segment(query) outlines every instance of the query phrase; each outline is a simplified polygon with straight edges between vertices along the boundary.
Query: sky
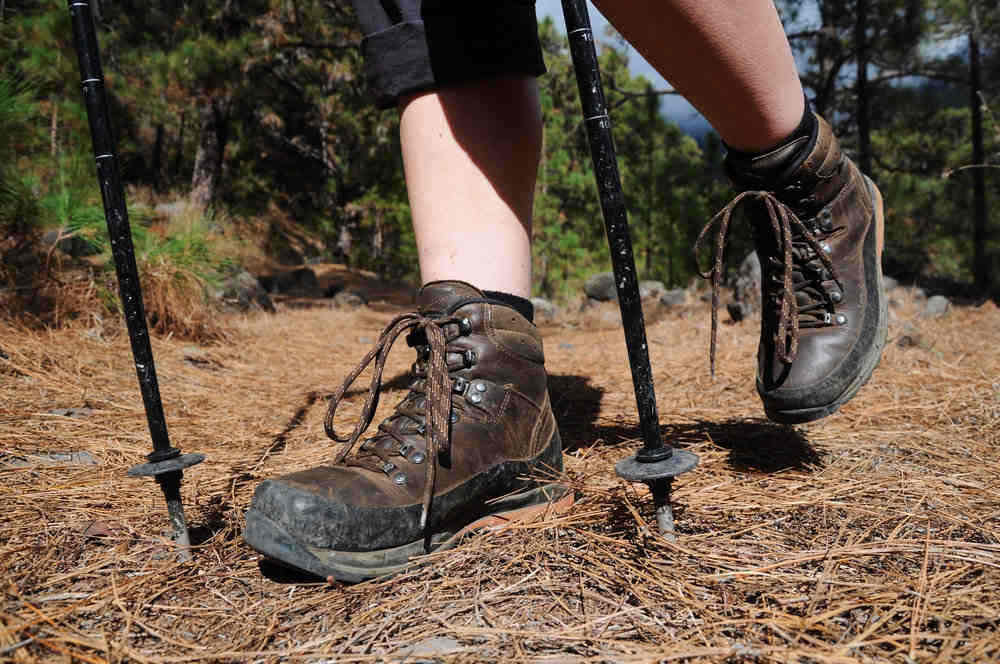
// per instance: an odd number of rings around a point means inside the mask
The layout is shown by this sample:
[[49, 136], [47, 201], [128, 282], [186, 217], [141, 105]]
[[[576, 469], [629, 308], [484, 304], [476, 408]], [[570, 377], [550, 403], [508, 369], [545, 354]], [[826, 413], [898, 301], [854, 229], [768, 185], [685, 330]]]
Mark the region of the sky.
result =
[[[661, 96], [661, 106], [663, 114], [678, 124], [682, 129], [699, 137], [707, 130], [708, 125], [699, 113], [681, 97], [674, 95]], [[656, 89], [670, 89], [669, 85], [638, 52], [630, 48], [628, 52], [630, 69], [634, 75], [641, 75], [650, 80]], [[536, 4], [538, 17], [551, 16], [560, 30], [566, 32], [562, 9], [561, 0], [537, 0]], [[595, 36], [600, 43], [604, 37], [604, 30], [609, 23], [592, 4], [588, 3], [591, 23]]]

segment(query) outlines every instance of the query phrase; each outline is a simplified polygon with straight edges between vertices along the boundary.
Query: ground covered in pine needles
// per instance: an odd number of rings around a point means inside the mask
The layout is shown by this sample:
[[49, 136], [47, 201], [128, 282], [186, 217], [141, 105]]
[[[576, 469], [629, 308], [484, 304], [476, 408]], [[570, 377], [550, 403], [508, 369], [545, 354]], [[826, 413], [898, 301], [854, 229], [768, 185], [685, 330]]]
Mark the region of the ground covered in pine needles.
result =
[[[162, 337], [153, 342], [172, 441], [187, 452], [205, 453], [208, 461], [187, 471], [182, 490], [196, 548], [193, 563], [173, 560], [163, 499], [153, 482], [124, 474], [150, 447], [126, 335], [76, 328], [41, 333], [0, 325], [0, 661], [436, 661], [983, 662], [1000, 660], [1000, 312], [993, 304], [956, 309], [940, 319], [924, 319], [908, 294], [898, 290], [887, 351], [872, 383], [837, 415], [807, 426], [783, 427], [765, 422], [753, 387], [754, 321], [721, 328], [717, 378], [711, 381], [707, 369], [708, 307], [700, 302], [651, 323], [650, 344], [663, 431], [671, 442], [699, 454], [701, 465], [675, 483], [677, 543], [657, 536], [648, 490], [617, 480], [612, 464], [641, 446], [621, 331], [565, 323], [544, 328], [552, 394], [567, 450], [566, 478], [580, 496], [571, 513], [479, 534], [395, 578], [352, 586], [330, 585], [291, 576], [265, 564], [242, 541], [243, 514], [258, 480], [327, 461], [333, 451], [321, 428], [326, 399], [372, 343], [393, 312], [368, 308], [350, 312], [316, 307], [233, 319], [227, 341], [204, 347]], [[401, 343], [387, 366], [386, 410], [404, 388], [410, 354]], [[342, 428], [361, 410], [360, 389], [343, 408]]]

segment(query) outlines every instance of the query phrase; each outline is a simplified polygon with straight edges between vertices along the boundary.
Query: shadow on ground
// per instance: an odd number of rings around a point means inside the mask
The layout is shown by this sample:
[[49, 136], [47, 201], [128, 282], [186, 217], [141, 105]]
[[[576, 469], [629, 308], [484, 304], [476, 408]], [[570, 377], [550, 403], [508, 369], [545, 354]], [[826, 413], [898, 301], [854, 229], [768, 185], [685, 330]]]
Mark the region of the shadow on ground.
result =
[[[660, 424], [664, 441], [679, 449], [710, 442], [729, 451], [729, 463], [735, 470], [773, 473], [789, 469], [808, 469], [821, 465], [821, 458], [802, 430], [760, 419], [731, 419], [720, 422], [702, 421]], [[601, 403], [605, 390], [590, 383], [590, 379], [584, 376], [552, 374], [549, 378], [549, 386], [554, 410], [566, 452], [596, 445], [615, 445], [627, 440], [641, 440], [641, 434], [637, 423], [625, 425], [599, 423]]]

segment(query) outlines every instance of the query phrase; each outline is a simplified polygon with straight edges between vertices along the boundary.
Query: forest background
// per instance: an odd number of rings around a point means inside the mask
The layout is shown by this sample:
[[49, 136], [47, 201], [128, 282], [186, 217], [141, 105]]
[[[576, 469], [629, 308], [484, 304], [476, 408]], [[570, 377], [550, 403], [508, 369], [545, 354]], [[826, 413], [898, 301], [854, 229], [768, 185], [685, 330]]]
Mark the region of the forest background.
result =
[[[391, 280], [417, 283], [417, 264], [399, 152], [397, 111], [376, 111], [363, 80], [359, 33], [350, 5], [342, 0], [200, 0], [148, 4], [93, 0], [142, 277], [199, 299], [249, 263], [341, 262]], [[778, 3], [814, 107], [833, 122], [848, 151], [879, 184], [887, 200], [886, 272], [897, 279], [972, 297], [1000, 296], [1000, 213], [1000, 124], [994, 114], [1000, 77], [1000, 10], [992, 3], [970, 0], [819, 0]], [[113, 310], [117, 304], [67, 6], [55, 0], [0, 0], [0, 311], [46, 324], [74, 318], [79, 308], [67, 303], [66, 292]], [[603, 37], [600, 58], [613, 119], [640, 277], [686, 287], [697, 272], [691, 247], [700, 228], [732, 195], [721, 168], [724, 147], [712, 132], [696, 141], [659, 112], [665, 91], [628, 72], [628, 48], [616, 34]], [[568, 298], [590, 274], [610, 268], [567, 42], [551, 19], [542, 20], [540, 32], [549, 73], [541, 81], [546, 136], [536, 194], [534, 287], [537, 295]], [[42, 238], [55, 230], [86, 260], [60, 258]], [[750, 248], [747, 237], [730, 245], [733, 264]]]

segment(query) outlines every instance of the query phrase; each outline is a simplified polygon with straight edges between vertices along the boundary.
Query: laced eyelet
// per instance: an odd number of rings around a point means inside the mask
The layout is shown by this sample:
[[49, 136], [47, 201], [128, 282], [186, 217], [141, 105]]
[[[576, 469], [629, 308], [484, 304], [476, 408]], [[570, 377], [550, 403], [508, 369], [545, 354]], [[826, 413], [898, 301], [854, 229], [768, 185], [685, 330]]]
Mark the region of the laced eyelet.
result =
[[481, 402], [483, 398], [481, 394], [477, 392], [472, 393], [467, 395], [466, 399], [472, 403], [477, 404]]
[[458, 422], [459, 420], [459, 415], [456, 413], [452, 413], [450, 416], [450, 422], [453, 424]]
[[838, 303], [842, 301], [842, 293], [838, 291], [834, 291], [830, 293], [830, 300], [834, 303]]
[[398, 486], [402, 486], [406, 484], [407, 480], [406, 476], [402, 471], [392, 474], [392, 482]]
[[417, 433], [423, 435], [426, 431], [426, 425], [422, 423], [417, 427], [416, 431]]
[[457, 377], [452, 388], [452, 391], [457, 394], [463, 394], [468, 386], [469, 382], [466, 378], [462, 377]]
[[381, 467], [382, 471], [387, 474], [389, 474], [396, 469], [396, 465], [391, 462], [385, 462]]
[[465, 368], [470, 368], [474, 366], [478, 360], [478, 354], [473, 350], [466, 350], [463, 354], [463, 363]]
[[472, 331], [472, 327], [471, 322], [466, 316], [459, 321], [459, 333], [464, 336], [470, 335]]
[[846, 325], [848, 321], [847, 316], [843, 314], [837, 314], [834, 319], [837, 325], [840, 326]]
[[425, 458], [425, 453], [418, 451], [412, 455], [409, 459], [412, 463], [416, 464], [420, 464], [424, 462]]
[[408, 457], [409, 453], [413, 448], [409, 444], [405, 444], [400, 447], [399, 452], [400, 455], [405, 458]]
[[820, 246], [824, 253], [829, 254], [832, 252], [832, 248], [830, 244], [826, 243], [822, 243]]

